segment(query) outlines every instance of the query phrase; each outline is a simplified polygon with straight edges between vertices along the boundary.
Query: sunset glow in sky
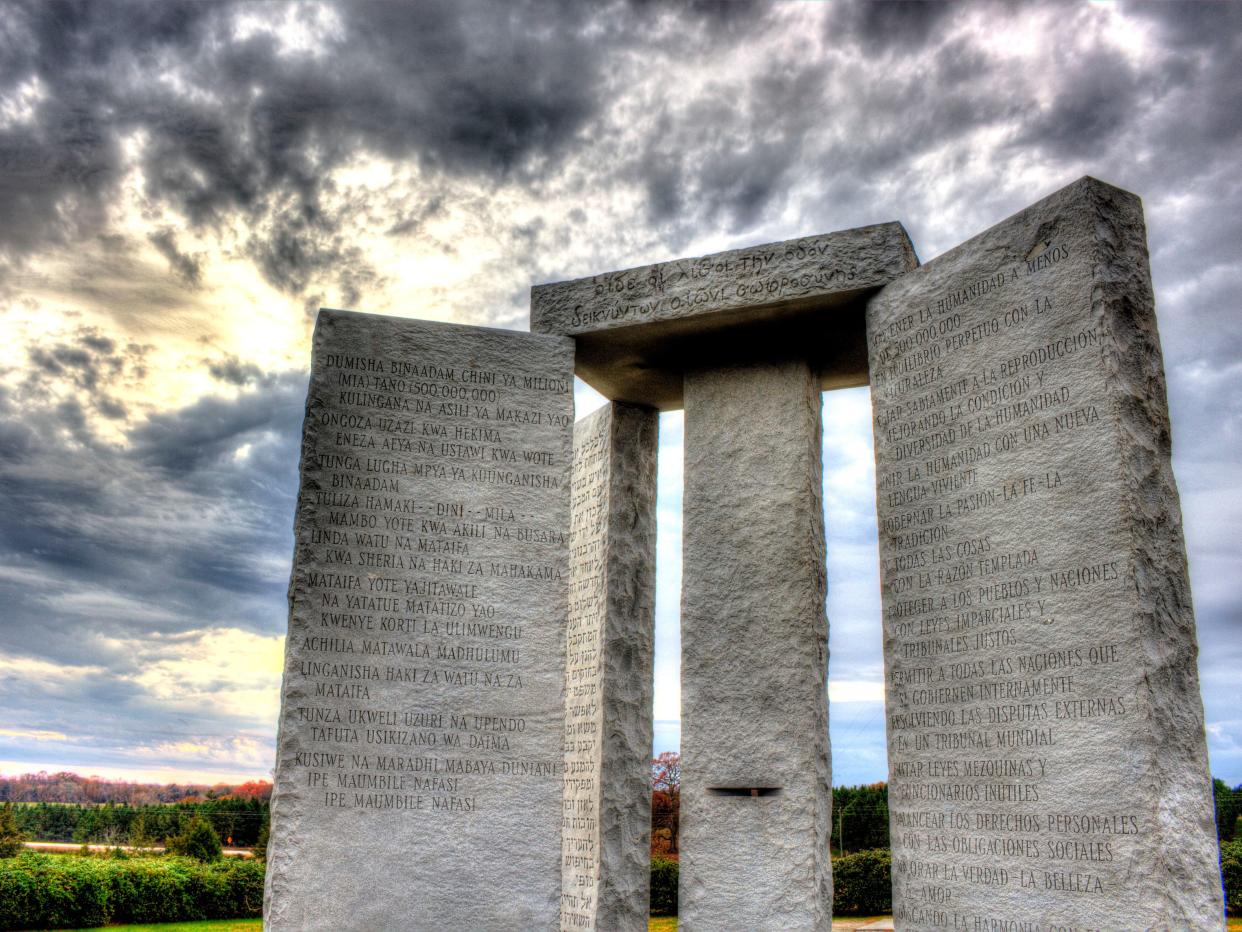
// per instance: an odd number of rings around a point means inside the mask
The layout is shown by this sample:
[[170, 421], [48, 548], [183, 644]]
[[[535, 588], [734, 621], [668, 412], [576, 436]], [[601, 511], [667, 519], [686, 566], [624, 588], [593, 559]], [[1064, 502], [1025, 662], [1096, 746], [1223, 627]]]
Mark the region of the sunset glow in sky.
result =
[[[924, 262], [1085, 173], [1140, 194], [1145, 204], [1201, 650], [1200, 664], [1213, 773], [1242, 783], [1242, 313], [1242, 173], [1242, 6], [1231, 4], [480, 3], [0, 2], [0, 614], [0, 773], [64, 769], [137, 779], [244, 780], [271, 776], [301, 423], [314, 312], [323, 306], [525, 330], [531, 284], [885, 221], [903, 222]], [[885, 778], [882, 657], [869, 396], [858, 388], [824, 398], [834, 781], [868, 782]], [[677, 747], [681, 470], [681, 415], [661, 417], [656, 750]], [[580, 384], [579, 417], [600, 402]]]

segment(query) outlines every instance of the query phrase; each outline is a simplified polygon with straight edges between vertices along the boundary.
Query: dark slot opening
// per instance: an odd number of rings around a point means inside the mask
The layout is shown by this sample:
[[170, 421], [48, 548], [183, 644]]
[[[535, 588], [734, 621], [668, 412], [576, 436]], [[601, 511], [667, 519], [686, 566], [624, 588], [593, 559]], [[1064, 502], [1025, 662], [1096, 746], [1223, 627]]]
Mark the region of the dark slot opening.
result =
[[719, 796], [748, 797], [756, 798], [762, 796], [770, 796], [779, 795], [783, 790], [779, 787], [709, 787], [707, 791], [711, 795]]

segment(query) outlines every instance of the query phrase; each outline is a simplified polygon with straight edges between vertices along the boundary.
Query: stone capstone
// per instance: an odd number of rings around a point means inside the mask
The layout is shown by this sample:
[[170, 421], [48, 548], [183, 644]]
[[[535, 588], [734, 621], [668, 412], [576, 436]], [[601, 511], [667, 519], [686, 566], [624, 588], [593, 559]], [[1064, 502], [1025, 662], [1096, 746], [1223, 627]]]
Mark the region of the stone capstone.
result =
[[785, 357], [793, 346], [806, 351], [825, 388], [867, 384], [867, 363], [862, 302], [869, 294], [918, 264], [912, 246], [901, 224], [888, 223], [673, 261], [532, 288], [531, 331], [573, 336], [577, 346], [577, 374], [608, 398], [668, 410], [682, 407], [682, 377], [687, 368], [726, 365]]

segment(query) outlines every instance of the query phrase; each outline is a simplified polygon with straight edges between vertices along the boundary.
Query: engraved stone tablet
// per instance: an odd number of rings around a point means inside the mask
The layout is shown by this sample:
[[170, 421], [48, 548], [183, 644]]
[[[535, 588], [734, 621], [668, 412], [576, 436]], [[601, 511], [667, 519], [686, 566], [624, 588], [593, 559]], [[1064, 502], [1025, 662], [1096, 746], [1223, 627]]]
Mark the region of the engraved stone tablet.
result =
[[552, 930], [558, 925], [561, 800], [573, 348], [564, 338], [323, 310], [316, 327], [305, 423], [265, 907], [266, 927], [279, 930], [403, 929]]
[[612, 932], [646, 932], [649, 912], [653, 622], [654, 604], [656, 463], [658, 424], [654, 409], [612, 403], [575, 424], [572, 481], [570, 591], [566, 665], [565, 784], [564, 795], [561, 930], [608, 930]]
[[1178, 500], [1170, 464], [1170, 431], [1140, 202], [1132, 195], [1087, 177], [898, 280], [872, 300], [868, 312], [881, 538], [895, 920], [899, 929], [1222, 929], [1222, 910], [1190, 595]]
[[917, 264], [910, 240], [900, 224], [888, 223], [666, 262], [532, 288], [531, 331], [575, 336], [577, 347], [577, 374], [610, 399], [655, 406], [663, 411], [681, 407], [684, 366], [729, 365], [784, 357], [792, 346], [800, 349], [821, 375], [823, 388], [867, 384], [867, 361], [861, 302], [866, 296]]

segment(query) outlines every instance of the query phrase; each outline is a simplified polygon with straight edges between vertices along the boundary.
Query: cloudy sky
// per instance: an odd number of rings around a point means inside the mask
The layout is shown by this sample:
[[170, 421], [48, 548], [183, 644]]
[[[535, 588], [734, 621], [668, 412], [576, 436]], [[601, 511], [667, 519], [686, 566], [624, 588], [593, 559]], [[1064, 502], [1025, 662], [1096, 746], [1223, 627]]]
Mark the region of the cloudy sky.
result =
[[[1242, 5], [727, 3], [244, 3], [2, 2], [0, 13], [0, 659], [0, 772], [61, 768], [142, 779], [267, 777], [273, 754], [299, 433], [314, 310], [321, 306], [525, 329], [530, 285], [681, 256], [892, 220], [904, 223], [924, 261], [1085, 173], [1140, 193], [1145, 202], [1200, 637], [1202, 674], [1213, 772], [1242, 783], [1242, 561], [1236, 529], [1242, 522], [1242, 264], [1242, 105]], [[834, 777], [843, 784], [882, 779], [885, 769], [873, 478], [868, 393], [858, 389], [825, 396]], [[681, 425], [677, 414], [662, 418], [657, 749], [676, 747]], [[579, 414], [598, 402], [581, 390]]]

